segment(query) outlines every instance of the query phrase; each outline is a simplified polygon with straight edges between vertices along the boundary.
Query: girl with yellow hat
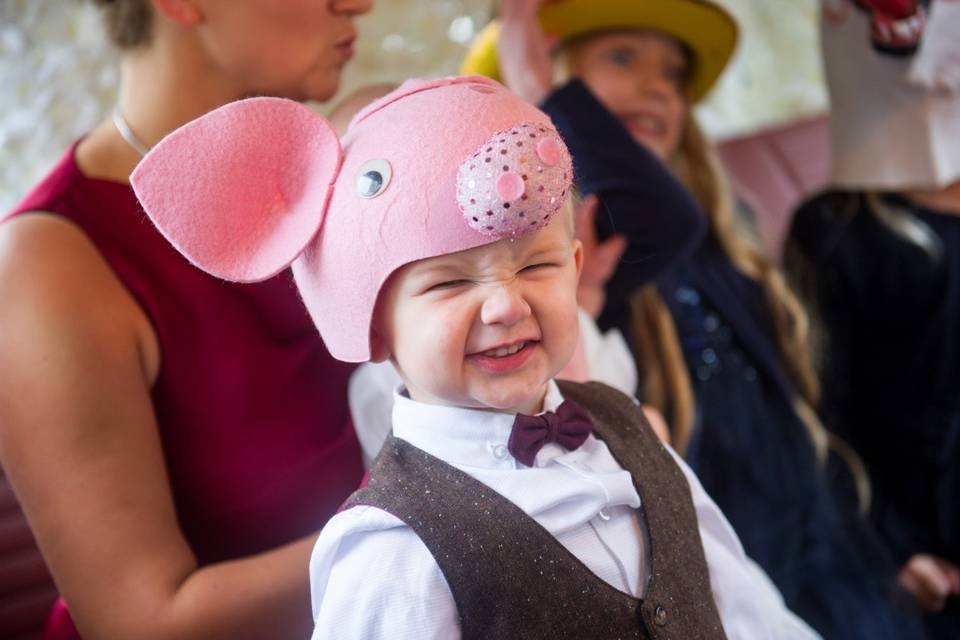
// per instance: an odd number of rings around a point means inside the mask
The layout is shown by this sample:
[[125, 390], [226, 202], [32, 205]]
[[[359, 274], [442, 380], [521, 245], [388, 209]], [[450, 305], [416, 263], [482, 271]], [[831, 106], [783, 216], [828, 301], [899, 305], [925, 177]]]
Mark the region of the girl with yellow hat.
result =
[[[703, 0], [504, 0], [501, 30], [483, 34], [467, 61], [469, 70], [495, 69], [511, 88], [538, 103], [554, 119], [573, 153], [578, 186], [583, 194], [598, 194], [602, 205], [597, 234], [623, 233], [632, 245], [607, 284], [599, 322], [602, 329], [619, 328], [632, 345], [641, 375], [638, 395], [664, 412], [672, 426], [672, 444], [684, 454], [736, 530], [748, 552], [780, 588], [788, 605], [828, 639], [921, 637], [915, 621], [894, 608], [890, 596], [895, 573], [871, 535], [843, 515], [833, 499], [823, 471], [828, 439], [812, 408], [817, 405], [818, 387], [809, 356], [805, 313], [785, 283], [780, 271], [756, 248], [739, 221], [710, 146], [691, 114], [691, 107], [706, 95], [731, 57], [736, 43], [736, 24], [722, 8]], [[647, 287], [635, 274], [643, 268], [643, 255], [631, 252], [644, 232], [669, 224], [670, 211], [646, 212], [641, 190], [648, 176], [635, 172], [629, 176], [630, 158], [652, 155], [672, 168], [705, 211], [709, 227], [688, 257]], [[574, 79], [560, 88], [553, 87], [556, 62], [548, 51], [555, 41], [561, 42], [559, 60]], [[616, 128], [601, 126], [612, 119]]]

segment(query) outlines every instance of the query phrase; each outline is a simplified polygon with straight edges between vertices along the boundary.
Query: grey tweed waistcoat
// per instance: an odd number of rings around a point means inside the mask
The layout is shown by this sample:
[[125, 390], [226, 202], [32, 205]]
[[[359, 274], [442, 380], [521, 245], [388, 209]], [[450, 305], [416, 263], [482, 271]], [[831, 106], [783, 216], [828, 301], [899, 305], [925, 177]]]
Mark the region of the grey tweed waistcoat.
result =
[[452, 466], [391, 435], [373, 464], [367, 485], [353, 494], [343, 506], [370, 505], [395, 515], [415, 531], [436, 560], [450, 588], [459, 612], [462, 638], [492, 640], [522, 639], [567, 640], [646, 638], [661, 640], [725, 639], [711, 589], [693, 504], [685, 477], [649, 427], [639, 407], [628, 397], [600, 383], [560, 383], [563, 396], [583, 406], [593, 418], [595, 435], [604, 441], [619, 464], [632, 473], [649, 539], [650, 577], [643, 600], [624, 594], [596, 576], [531, 517], [490, 488]]

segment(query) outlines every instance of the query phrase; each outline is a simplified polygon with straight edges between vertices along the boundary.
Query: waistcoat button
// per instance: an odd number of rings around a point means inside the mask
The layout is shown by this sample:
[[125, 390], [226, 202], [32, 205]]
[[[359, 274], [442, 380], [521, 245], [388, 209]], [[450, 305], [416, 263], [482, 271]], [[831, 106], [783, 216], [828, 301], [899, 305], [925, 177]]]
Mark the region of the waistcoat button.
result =
[[656, 625], [662, 627], [666, 625], [667, 621], [667, 611], [663, 607], [657, 606], [654, 612], [654, 621]]

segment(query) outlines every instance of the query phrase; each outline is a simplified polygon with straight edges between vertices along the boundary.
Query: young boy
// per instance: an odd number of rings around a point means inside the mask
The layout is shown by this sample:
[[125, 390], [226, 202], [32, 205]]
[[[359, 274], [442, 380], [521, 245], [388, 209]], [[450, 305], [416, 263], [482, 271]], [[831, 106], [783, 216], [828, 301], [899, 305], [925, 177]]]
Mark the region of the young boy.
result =
[[157, 225], [188, 258], [208, 271], [235, 280], [263, 279], [292, 263], [297, 286], [332, 355], [347, 361], [392, 360], [404, 382], [395, 399], [393, 431], [370, 471], [368, 482], [326, 526], [317, 542], [310, 569], [317, 638], [810, 638], [816, 636], [786, 610], [775, 590], [745, 557], [733, 532], [688, 470], [656, 439], [633, 400], [600, 384], [554, 383], [553, 377], [571, 357], [577, 341], [576, 283], [583, 257], [567, 206], [572, 175], [570, 157], [547, 117], [490, 80], [468, 77], [407, 84], [357, 114], [340, 145], [323, 119], [285, 101], [258, 99], [237, 103], [206, 116], [165, 140], [143, 162], [132, 180], [145, 208]]

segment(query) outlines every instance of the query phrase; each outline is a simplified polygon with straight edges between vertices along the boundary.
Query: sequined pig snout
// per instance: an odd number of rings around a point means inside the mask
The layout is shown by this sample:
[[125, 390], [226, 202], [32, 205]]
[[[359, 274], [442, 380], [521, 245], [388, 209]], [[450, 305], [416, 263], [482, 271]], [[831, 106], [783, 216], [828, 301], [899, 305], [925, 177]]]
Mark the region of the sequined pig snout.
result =
[[495, 134], [459, 167], [457, 182], [457, 197], [460, 208], [468, 225], [482, 234], [498, 237], [515, 236], [543, 227], [562, 206], [568, 195], [572, 178], [572, 163], [567, 149], [555, 131], [540, 124], [525, 122]]

